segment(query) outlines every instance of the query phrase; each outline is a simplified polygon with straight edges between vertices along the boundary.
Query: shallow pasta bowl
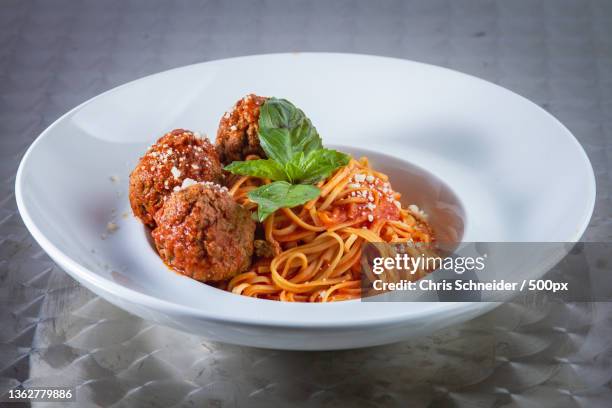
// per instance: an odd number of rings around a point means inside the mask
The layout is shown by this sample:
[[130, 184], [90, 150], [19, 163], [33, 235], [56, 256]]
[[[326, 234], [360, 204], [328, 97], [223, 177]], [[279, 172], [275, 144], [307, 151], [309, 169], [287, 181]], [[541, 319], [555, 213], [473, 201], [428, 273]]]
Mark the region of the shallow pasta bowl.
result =
[[[127, 194], [127, 177], [146, 147], [165, 132], [178, 126], [214, 135], [220, 116], [239, 97], [250, 92], [287, 98], [304, 110], [316, 125], [326, 144], [344, 146], [354, 154], [371, 153], [375, 167], [393, 173], [391, 181], [409, 203], [418, 204], [434, 218], [450, 214], [448, 222], [436, 219], [441, 228], [450, 223], [464, 241], [576, 242], [585, 230], [593, 210], [595, 193], [594, 172], [581, 146], [564, 126], [535, 104], [501, 87], [454, 71], [409, 61], [371, 56], [314, 53], [253, 56], [197, 64], [146, 77], [97, 96], [65, 114], [41, 134], [23, 157], [16, 179], [16, 196], [19, 210], [29, 231], [55, 262], [86, 287], [111, 302], [143, 318], [220, 341], [251, 346], [288, 349], [338, 349], [384, 344], [429, 332], [479, 315], [496, 306], [492, 303], [387, 303], [350, 301], [327, 304], [293, 304], [253, 299], [227, 293], [168, 271], [153, 249], [141, 224], [131, 216]], [[546, 265], [534, 273], [546, 273]], [[108, 231], [109, 223], [119, 229]]]

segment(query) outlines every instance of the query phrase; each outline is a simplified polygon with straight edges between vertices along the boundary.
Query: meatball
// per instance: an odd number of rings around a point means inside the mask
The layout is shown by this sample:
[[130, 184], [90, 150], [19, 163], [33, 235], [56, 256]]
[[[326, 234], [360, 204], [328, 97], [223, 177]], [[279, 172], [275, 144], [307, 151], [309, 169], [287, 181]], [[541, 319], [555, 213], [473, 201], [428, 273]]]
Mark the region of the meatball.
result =
[[249, 268], [253, 252], [255, 224], [249, 211], [234, 201], [226, 188], [213, 183], [197, 183], [181, 189], [171, 194], [155, 217], [158, 226], [152, 232], [153, 240], [160, 256], [169, 266], [181, 273], [199, 281], [208, 282], [227, 280]]
[[259, 144], [258, 129], [259, 111], [261, 106], [267, 98], [259, 96], [253, 94], [249, 94], [237, 102], [232, 110], [225, 113], [220, 122], [216, 139], [216, 148], [222, 163], [228, 164], [234, 161], [244, 160], [249, 155], [257, 155], [261, 157], [265, 157], [265, 153]]
[[155, 227], [154, 215], [162, 207], [164, 200], [175, 188], [179, 188], [185, 179], [192, 179], [196, 181], [208, 181], [218, 183], [223, 182], [223, 171], [218, 156], [214, 147], [208, 139], [190, 131], [180, 129], [176, 129], [162, 136], [146, 153], [130, 175], [129, 192], [130, 203], [134, 213], [143, 223], [151, 228]]

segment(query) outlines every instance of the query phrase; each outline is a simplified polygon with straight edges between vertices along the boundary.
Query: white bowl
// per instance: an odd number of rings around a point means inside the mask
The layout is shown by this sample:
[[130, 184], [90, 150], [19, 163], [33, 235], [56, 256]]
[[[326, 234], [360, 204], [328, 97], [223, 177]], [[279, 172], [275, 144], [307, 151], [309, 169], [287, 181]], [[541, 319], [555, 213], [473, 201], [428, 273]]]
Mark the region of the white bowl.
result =
[[[364, 148], [399, 158], [427, 170], [448, 185], [462, 203], [465, 214], [464, 241], [521, 241], [572, 242], [579, 239], [587, 226], [594, 206], [595, 186], [593, 170], [581, 146], [564, 126], [534, 103], [496, 85], [443, 68], [397, 59], [356, 55], [315, 53], [253, 56], [192, 65], [143, 78], [104, 93], [68, 112], [42, 133], [23, 157], [16, 179], [16, 199], [25, 224], [41, 247], [68, 273], [98, 295], [139, 316], [215, 340], [251, 346], [288, 349], [339, 349], [390, 343], [468, 319], [494, 308], [495, 303], [386, 303], [351, 301], [328, 304], [294, 304], [253, 299], [227, 293], [168, 271], [151, 247], [141, 224], [131, 216], [127, 195], [128, 174], [148, 145], [168, 130], [179, 127], [206, 132], [214, 137], [219, 119], [225, 110], [246, 93], [285, 97], [301, 107], [316, 125], [326, 143]], [[115, 219], [120, 229], [103, 239], [108, 222]]]

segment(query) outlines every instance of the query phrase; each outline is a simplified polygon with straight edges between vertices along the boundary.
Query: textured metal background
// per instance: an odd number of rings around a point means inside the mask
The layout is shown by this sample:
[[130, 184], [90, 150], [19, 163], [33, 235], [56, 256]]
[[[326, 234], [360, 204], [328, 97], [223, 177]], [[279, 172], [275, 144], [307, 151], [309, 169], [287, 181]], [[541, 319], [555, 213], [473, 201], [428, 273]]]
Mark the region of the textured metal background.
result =
[[313, 353], [269, 351], [217, 344], [142, 321], [97, 298], [58, 269], [29, 236], [17, 213], [13, 187], [17, 163], [33, 139], [63, 112], [107, 89], [154, 72], [191, 63], [248, 54], [293, 51], [337, 51], [385, 55], [417, 60], [457, 69], [503, 85], [535, 101], [563, 121], [583, 144], [594, 166], [598, 184], [596, 211], [584, 238], [594, 241], [612, 241], [611, 161], [612, 148], [612, 1], [425, 1], [256, 1], [240, 3], [223, 1], [5, 1], [0, 1], [0, 396], [13, 386], [77, 385], [79, 406], [282, 406], [291, 403], [301, 406], [407, 406], [510, 407], [553, 406], [610, 407], [612, 402], [612, 307], [608, 304], [551, 305], [509, 304], [470, 322], [425, 337], [390, 346], [353, 351]]

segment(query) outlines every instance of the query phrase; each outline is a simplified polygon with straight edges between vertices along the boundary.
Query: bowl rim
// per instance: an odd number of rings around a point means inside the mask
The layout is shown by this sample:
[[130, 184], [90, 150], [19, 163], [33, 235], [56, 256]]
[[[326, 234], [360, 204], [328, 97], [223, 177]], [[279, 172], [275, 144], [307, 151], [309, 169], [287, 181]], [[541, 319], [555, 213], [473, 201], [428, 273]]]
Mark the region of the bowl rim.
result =
[[[23, 176], [31, 155], [41, 141], [53, 133], [54, 128], [72, 114], [108, 94], [131, 85], [135, 82], [209, 63], [218, 63], [253, 58], [306, 56], [310, 58], [315, 57], [340, 57], [381, 59], [391, 63], [414, 64], [429, 70], [438, 70], [476, 80], [518, 97], [537, 109], [555, 123], [563, 134], [574, 143], [589, 171], [588, 185], [587, 210], [573, 236], [569, 237], [567, 242], [576, 242], [580, 239], [587, 227], [594, 211], [596, 192], [595, 176], [592, 165], [583, 147], [568, 129], [557, 119], [543, 108], [524, 97], [508, 89], [475, 76], [448, 68], [406, 59], [366, 54], [325, 52], [303, 52], [298, 53], [279, 53], [257, 54], [201, 62], [173, 68], [135, 79], [103, 92], [83, 102], [62, 115], [46, 128], [30, 145], [20, 161], [15, 180], [15, 194], [18, 210], [27, 228], [35, 240], [50, 257], [72, 276], [97, 289], [131, 304], [144, 306], [151, 309], [179, 315], [189, 316], [213, 322], [238, 324], [254, 326], [301, 328], [333, 327], [340, 328], [390, 325], [405, 322], [413, 318], [426, 319], [430, 316], [441, 313], [465, 311], [491, 308], [492, 302], [444, 302], [420, 303], [431, 307], [408, 308], [402, 313], [391, 316], [380, 316], [353, 321], [336, 320], [332, 321], [310, 322], [300, 321], [299, 317], [294, 320], [265, 320], [256, 314], [237, 317], [219, 316], [212, 312], [162, 299], [127, 287], [105, 278], [75, 261], [63, 252], [47, 238], [35, 223], [31, 217], [23, 196]], [[262, 299], [241, 298], [255, 302], [272, 302], [282, 307], [335, 308], [350, 304], [363, 303], [358, 299], [332, 303], [324, 303], [295, 304]], [[561, 259], [551, 259], [549, 269]]]

